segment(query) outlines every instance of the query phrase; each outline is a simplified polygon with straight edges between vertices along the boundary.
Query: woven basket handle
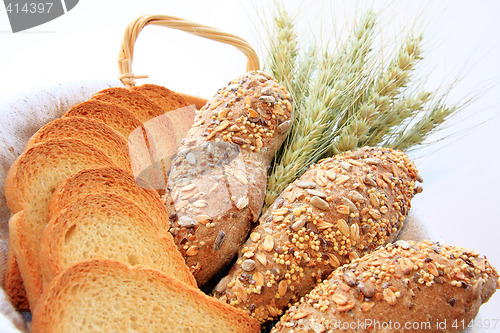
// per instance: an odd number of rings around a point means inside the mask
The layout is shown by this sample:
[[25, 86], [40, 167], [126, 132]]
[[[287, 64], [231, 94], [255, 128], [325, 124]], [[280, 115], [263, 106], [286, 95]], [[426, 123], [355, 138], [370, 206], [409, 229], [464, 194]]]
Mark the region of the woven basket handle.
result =
[[126, 87], [130, 87], [135, 85], [135, 79], [148, 77], [144, 75], [137, 76], [133, 73], [132, 68], [134, 45], [140, 32], [146, 25], [150, 24], [162, 26], [184, 31], [202, 37], [234, 46], [244, 54], [248, 58], [246, 71], [251, 71], [260, 69], [259, 64], [258, 57], [254, 49], [243, 39], [239, 37], [214, 28], [199, 24], [175, 17], [163, 15], [143, 15], [130, 23], [126, 28], [120, 49], [118, 62], [119, 64], [119, 78]]

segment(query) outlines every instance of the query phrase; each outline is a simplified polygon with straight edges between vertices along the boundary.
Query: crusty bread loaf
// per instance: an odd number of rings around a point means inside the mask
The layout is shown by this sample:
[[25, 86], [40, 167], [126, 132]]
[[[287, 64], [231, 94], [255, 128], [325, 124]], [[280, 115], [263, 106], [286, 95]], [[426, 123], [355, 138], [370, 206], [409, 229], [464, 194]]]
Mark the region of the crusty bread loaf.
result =
[[93, 96], [91, 100], [101, 101], [121, 106], [127, 109], [143, 123], [164, 113], [164, 110], [156, 103], [147, 97], [140, 93], [126, 88], [115, 87], [102, 90]]
[[426, 241], [419, 243], [400, 240], [339, 268], [326, 280], [319, 284], [306, 296], [288, 310], [271, 332], [301, 332], [336, 331], [342, 328], [342, 332], [463, 332], [473, 318], [477, 315], [480, 305], [486, 303], [499, 286], [498, 274], [485, 258], [470, 250]]
[[56, 187], [73, 173], [87, 167], [108, 165], [117, 167], [115, 163], [103, 152], [95, 147], [79, 140], [69, 139], [58, 139], [43, 142], [32, 147], [23, 153], [12, 165], [6, 178], [5, 187], [6, 202], [14, 215], [9, 223], [9, 246], [13, 246], [14, 252], [24, 284], [30, 305], [34, 305], [42, 291], [42, 282], [38, 259], [39, 243], [44, 229], [47, 223], [47, 207], [51, 196]]
[[141, 121], [123, 106], [96, 100], [88, 100], [71, 107], [62, 117], [84, 117], [102, 122], [121, 134], [127, 140], [130, 134], [130, 133], [141, 126]]
[[38, 143], [53, 139], [63, 139], [68, 138], [77, 139], [95, 146], [100, 149], [105, 153], [120, 167], [128, 171], [132, 171], [130, 161], [128, 143], [124, 138], [110, 127], [100, 122], [85, 118], [79, 117], [72, 117], [68, 118], [60, 118], [53, 121], [44, 126], [35, 133], [30, 139], [27, 144], [26, 150]]
[[241, 311], [231, 307], [161, 272], [141, 266], [131, 267], [121, 262], [103, 259], [95, 259], [81, 262], [69, 268], [53, 280], [44, 293], [33, 314], [32, 333], [48, 332], [52, 333], [91, 332], [211, 332], [221, 333], [226, 332], [244, 333], [260, 332], [260, 327], [257, 321]]
[[181, 108], [190, 105], [183, 97], [176, 93], [170, 90], [165, 87], [153, 84], [143, 84], [143, 85], [131, 87], [129, 90], [138, 92], [144, 95], [163, 108], [164, 112], [167, 112]]
[[86, 195], [68, 205], [50, 220], [43, 234], [40, 247], [40, 265], [45, 282], [49, 282], [58, 274], [68, 267], [80, 261], [92, 258], [105, 258], [118, 260], [134, 266], [141, 265], [157, 269], [186, 283], [196, 287], [196, 281], [189, 271], [172, 238], [168, 231], [142, 209], [132, 201], [116, 194], [106, 193], [99, 193]]
[[55, 191], [49, 203], [48, 210], [48, 219], [52, 218], [65, 207], [71, 203], [89, 194], [106, 193], [111, 193], [122, 196], [127, 199], [132, 201], [139, 206], [151, 216], [157, 223], [161, 227], [166, 230], [170, 227], [167, 210], [157, 191], [153, 190], [143, 183], [137, 184], [132, 174], [122, 169], [114, 167], [96, 167], [79, 171], [67, 178]]
[[278, 198], [259, 219], [259, 223], [239, 252], [239, 258], [227, 276], [223, 278], [215, 288], [215, 296], [235, 306], [246, 310], [262, 322], [277, 318], [287, 306], [311, 290], [315, 284], [325, 278], [336, 268], [395, 239], [410, 208], [410, 202], [416, 190], [417, 169], [404, 153], [384, 148], [367, 148], [345, 153], [323, 160], [312, 166], [298, 179], [289, 185]]
[[168, 182], [168, 188], [171, 194], [170, 203], [177, 214], [171, 220], [171, 231], [177, 244], [199, 284], [202, 285], [232, 259], [246, 238], [250, 229], [260, 214], [267, 182], [267, 171], [271, 161], [287, 134], [291, 120], [292, 106], [289, 93], [273, 79], [261, 72], [250, 72], [232, 81], [225, 87], [199, 111], [192, 126], [173, 160]]

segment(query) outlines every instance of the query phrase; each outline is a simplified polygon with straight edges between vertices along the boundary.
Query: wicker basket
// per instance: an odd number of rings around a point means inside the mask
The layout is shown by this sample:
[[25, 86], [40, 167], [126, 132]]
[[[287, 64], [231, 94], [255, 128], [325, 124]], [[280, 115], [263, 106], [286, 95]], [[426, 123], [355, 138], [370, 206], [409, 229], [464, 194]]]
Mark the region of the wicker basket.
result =
[[[118, 61], [119, 69], [119, 78], [126, 88], [136, 85], [136, 79], [147, 78], [147, 75], [135, 75], [132, 70], [133, 57], [134, 53], [134, 45], [140, 33], [145, 26], [150, 25], [156, 25], [179, 30], [195, 35], [233, 46], [243, 53], [247, 58], [246, 72], [260, 69], [259, 60], [257, 54], [247, 41], [239, 37], [208, 26], [196, 23], [176, 17], [163, 15], [143, 15], [130, 23], [125, 30], [123, 39], [121, 44]], [[190, 103], [195, 105], [199, 110], [207, 101], [207, 99], [178, 92], [176, 92], [182, 96]]]
[[[144, 78], [148, 75], [135, 75], [132, 70], [134, 46], [139, 34], [145, 26], [150, 24], [162, 26], [184, 31], [199, 36], [219, 42], [234, 46], [244, 54], [247, 58], [246, 71], [260, 70], [258, 56], [254, 49], [243, 39], [237, 36], [206, 26], [175, 17], [162, 15], [144, 15], [131, 22], [125, 30], [119, 53], [118, 63], [119, 65], [119, 78], [125, 87], [131, 87], [136, 85], [136, 79]], [[408, 219], [413, 219], [414, 230], [409, 230], [400, 236], [401, 239], [438, 239], [431, 229], [411, 213]], [[19, 329], [22, 330], [25, 323], [29, 327], [30, 316], [28, 314], [23, 318], [13, 310], [5, 295], [0, 295], [0, 324], [3, 316], [17, 324]], [[181, 95], [190, 103], [199, 108], [206, 104], [207, 100], [203, 98], [177, 92]], [[0, 237], [0, 258], [0, 268], [5, 268], [5, 261], [7, 246], [7, 238]], [[20, 140], [19, 146], [24, 146], [28, 137], [24, 140]], [[38, 125], [30, 124], [30, 128]], [[10, 332], [20, 332], [14, 329]], [[264, 332], [270, 328], [266, 327], [263, 331]], [[44, 110], [36, 108], [40, 112]], [[3, 196], [3, 188], [0, 194]], [[60, 107], [67, 107], [67, 105], [63, 105]]]

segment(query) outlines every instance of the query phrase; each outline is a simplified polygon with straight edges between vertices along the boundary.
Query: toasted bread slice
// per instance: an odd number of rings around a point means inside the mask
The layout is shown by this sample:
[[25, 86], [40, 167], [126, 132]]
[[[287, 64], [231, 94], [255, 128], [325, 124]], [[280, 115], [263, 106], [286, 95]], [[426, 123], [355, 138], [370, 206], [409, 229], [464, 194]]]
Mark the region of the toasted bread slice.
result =
[[114, 104], [96, 100], [88, 100], [71, 107], [62, 117], [84, 117], [102, 122], [121, 134], [126, 140], [134, 130], [142, 125], [141, 121], [124, 107]]
[[136, 86], [130, 88], [131, 91], [135, 91], [140, 93], [144, 95], [159, 105], [166, 112], [178, 109], [189, 105], [189, 103], [181, 96], [165, 87], [157, 85], [151, 84], [142, 84], [144, 85]]
[[32, 332], [66, 332], [215, 332], [219, 333], [230, 332], [260, 332], [260, 326], [257, 321], [244, 312], [230, 306], [206, 294], [159, 271], [141, 266], [132, 267], [121, 262], [107, 259], [91, 259], [72, 266], [56, 277], [47, 288], [33, 314]]
[[94, 120], [81, 117], [72, 117], [70, 118], [60, 118], [53, 121], [44, 126], [31, 137], [27, 144], [27, 149], [38, 143], [52, 139], [61, 139], [68, 138], [77, 139], [96, 146], [104, 152], [120, 167], [126, 170], [131, 171], [128, 142], [123, 137], [110, 127], [100, 122]]
[[27, 311], [30, 309], [26, 293], [22, 279], [21, 275], [18, 268], [17, 263], [14, 252], [13, 247], [9, 244], [7, 255], [7, 260], [5, 270], [5, 276], [4, 283], [3, 287], [12, 305], [19, 311]]
[[33, 146], [22, 154], [11, 167], [5, 181], [5, 197], [8, 205], [14, 215], [9, 223], [9, 236], [24, 284], [31, 308], [35, 303], [42, 291], [42, 280], [38, 260], [39, 245], [43, 231], [48, 221], [47, 216], [48, 204], [54, 190], [67, 178], [72, 174], [82, 169], [94, 166], [117, 166], [103, 151], [94, 146], [75, 139], [57, 139], [43, 142]]
[[170, 167], [170, 161], [181, 141], [186, 135], [192, 124], [195, 114], [195, 107], [188, 107], [190, 104], [180, 95], [162, 86], [151, 84], [145, 84], [130, 88], [131, 91], [138, 92], [144, 95], [162, 107], [165, 113], [161, 116], [144, 123], [144, 126], [151, 153], [154, 161], [158, 161], [162, 160], [164, 164], [163, 167], [168, 171]]
[[168, 212], [158, 193], [146, 184], [137, 184], [132, 174], [120, 168], [108, 167], [96, 167], [82, 170], [74, 174], [63, 182], [55, 191], [49, 203], [48, 214], [48, 219], [52, 218], [65, 207], [75, 201], [89, 194], [104, 193], [111, 193], [122, 196], [127, 199], [132, 201], [148, 213], [155, 222], [162, 228], [168, 230], [169, 226]]
[[85, 196], [67, 206], [49, 222], [43, 234], [40, 249], [40, 263], [45, 282], [49, 282], [58, 274], [68, 267], [80, 261], [92, 258], [106, 258], [118, 260], [134, 266], [139, 265], [155, 268], [188, 284], [196, 287], [196, 281], [186, 265], [169, 232], [159, 226], [156, 221], [137, 205], [124, 197], [109, 193], [98, 193]]
[[141, 93], [124, 88], [119, 87], [116, 87], [103, 90], [94, 95], [91, 99], [110, 103], [124, 107], [128, 110], [142, 122], [145, 122], [164, 113], [164, 110], [156, 103]]

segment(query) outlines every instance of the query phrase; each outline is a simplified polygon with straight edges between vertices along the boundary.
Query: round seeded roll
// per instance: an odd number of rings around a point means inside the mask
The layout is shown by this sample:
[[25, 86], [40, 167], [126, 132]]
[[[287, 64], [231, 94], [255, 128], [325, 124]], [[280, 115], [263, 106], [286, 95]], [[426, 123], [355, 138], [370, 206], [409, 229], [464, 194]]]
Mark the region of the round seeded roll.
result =
[[246, 239], [253, 224], [258, 218], [262, 209], [267, 181], [267, 172], [272, 159], [287, 135], [291, 124], [292, 108], [290, 94], [272, 78], [263, 72], [250, 72], [232, 81], [218, 92], [197, 114], [193, 124], [172, 162], [167, 187], [170, 194], [169, 207], [171, 223], [170, 230], [182, 254], [200, 286], [207, 282], [213, 275], [230, 262]]
[[240, 251], [238, 260], [227, 276], [220, 281], [214, 291], [216, 297], [250, 313], [262, 322], [275, 319], [293, 302], [313, 289], [314, 285], [328, 276], [334, 269], [355, 259], [395, 239], [410, 208], [410, 200], [421, 188], [415, 186], [417, 171], [414, 165], [404, 153], [390, 149], [366, 147], [360, 150], [349, 152], [323, 160], [309, 168], [302, 176], [287, 187], [280, 196], [259, 219], [259, 223], [251, 233], [249, 238]]
[[272, 332], [315, 332], [341, 329], [346, 332], [460, 332], [466, 329], [470, 321], [477, 315], [480, 305], [488, 301], [499, 286], [498, 274], [485, 258], [470, 250], [426, 241], [420, 243], [399, 240], [338, 269], [326, 280], [319, 284], [306, 296], [284, 314]]

